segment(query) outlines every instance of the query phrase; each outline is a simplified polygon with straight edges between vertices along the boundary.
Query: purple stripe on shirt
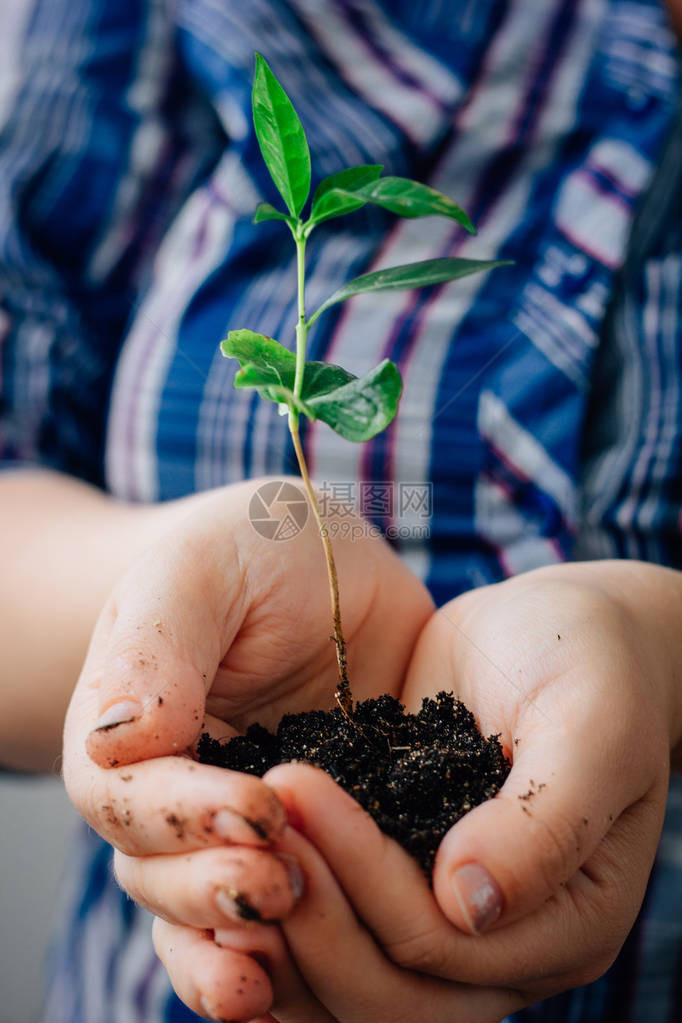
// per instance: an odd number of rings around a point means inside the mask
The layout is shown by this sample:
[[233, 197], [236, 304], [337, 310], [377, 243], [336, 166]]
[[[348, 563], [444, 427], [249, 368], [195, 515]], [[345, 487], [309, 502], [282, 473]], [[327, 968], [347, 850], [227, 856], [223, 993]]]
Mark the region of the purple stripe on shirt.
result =
[[393, 52], [385, 47], [374, 31], [370, 20], [365, 16], [364, 11], [351, 0], [341, 0], [341, 5], [345, 10], [348, 22], [355, 30], [359, 39], [382, 67], [388, 69], [394, 77], [404, 85], [419, 92], [430, 100], [434, 105], [444, 110], [449, 109], [450, 104], [426, 86], [425, 81], [418, 79], [408, 68], [400, 66]]
[[[486, 222], [515, 174], [540, 116], [552, 79], [562, 66], [561, 58], [570, 39], [570, 29], [577, 16], [577, 4], [572, 0], [565, 0], [558, 9], [538, 50], [538, 63], [529, 69], [519, 103], [509, 124], [502, 153], [499, 148], [483, 172], [468, 206], [473, 220], [479, 227]], [[403, 374], [407, 375], [418, 337], [430, 308], [438, 301], [444, 286], [436, 286], [426, 298], [421, 292], [415, 292], [406, 311], [396, 324], [381, 357], [396, 361]], [[372, 468], [376, 447], [384, 449], [384, 463], [377, 478], [394, 479], [396, 430], [391, 428], [383, 439], [367, 445], [363, 457], [363, 478], [374, 478]], [[466, 240], [463, 230], [459, 229], [441, 255], [457, 255]], [[472, 97], [485, 83], [481, 76], [472, 91]], [[462, 120], [463, 110], [458, 113], [458, 120]], [[406, 325], [413, 320], [407, 334]]]

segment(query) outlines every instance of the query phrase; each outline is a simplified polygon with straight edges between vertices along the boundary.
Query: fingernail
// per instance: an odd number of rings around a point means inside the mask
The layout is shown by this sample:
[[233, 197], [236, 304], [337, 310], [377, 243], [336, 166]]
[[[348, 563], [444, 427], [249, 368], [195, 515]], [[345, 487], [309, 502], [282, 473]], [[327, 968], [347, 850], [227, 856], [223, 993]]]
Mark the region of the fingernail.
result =
[[458, 868], [453, 874], [451, 879], [454, 892], [463, 915], [472, 933], [479, 934], [488, 929], [501, 915], [503, 904], [502, 892], [498, 884], [489, 872], [480, 863], [470, 862]]
[[298, 863], [294, 857], [285, 853], [278, 853], [277, 857], [282, 863], [287, 871], [289, 877], [291, 890], [295, 900], [298, 901], [301, 897], [303, 893], [305, 885], [304, 875]]
[[214, 833], [219, 837], [238, 843], [251, 844], [257, 840], [268, 841], [268, 834], [264, 822], [246, 818], [230, 808], [224, 807], [212, 814], [212, 825]]
[[125, 723], [131, 722], [142, 715], [143, 711], [142, 705], [137, 700], [123, 700], [115, 703], [106, 708], [94, 726], [93, 731], [107, 731]]
[[262, 922], [263, 918], [259, 910], [253, 906], [247, 897], [237, 889], [230, 886], [222, 886], [215, 889], [214, 899], [220, 911], [230, 919], [236, 919], [251, 922]]
[[206, 997], [202, 995], [200, 998], [200, 1004], [203, 1012], [207, 1018], [214, 1021], [219, 1020], [219, 1017], [215, 1013]]

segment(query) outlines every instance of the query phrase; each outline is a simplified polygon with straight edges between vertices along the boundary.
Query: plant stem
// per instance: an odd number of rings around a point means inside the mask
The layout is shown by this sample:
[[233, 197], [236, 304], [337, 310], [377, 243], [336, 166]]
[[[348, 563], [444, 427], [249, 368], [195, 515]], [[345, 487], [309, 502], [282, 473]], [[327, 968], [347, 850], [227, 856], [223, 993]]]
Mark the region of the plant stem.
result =
[[301, 398], [304, 374], [308, 327], [306, 323], [305, 312], [305, 256], [306, 240], [302, 237], [296, 237], [297, 261], [298, 307], [298, 318], [296, 326], [296, 362], [294, 386], [294, 393], [297, 398]]
[[[342, 711], [349, 719], [352, 711], [352, 699], [347, 672], [346, 645], [342, 627], [337, 571], [331, 542], [309, 474], [299, 434], [299, 414], [297, 409], [289, 408], [289, 427], [300, 471], [319, 531], [325, 556], [329, 585], [338, 671], [338, 682], [334, 697]], [[295, 236], [297, 252], [298, 318], [296, 328], [296, 364], [293, 394], [300, 399], [302, 393], [308, 329], [305, 316], [305, 237]]]
[[334, 695], [337, 703], [346, 716], [350, 718], [352, 710], [352, 697], [347, 672], [347, 664], [346, 645], [342, 627], [337, 570], [328, 531], [322, 516], [314, 489], [311, 482], [299, 434], [298, 422], [293, 425], [290, 417], [289, 426], [301, 474], [319, 531], [323, 546], [329, 583], [334, 632], [333, 639], [335, 644], [338, 670], [338, 684]]

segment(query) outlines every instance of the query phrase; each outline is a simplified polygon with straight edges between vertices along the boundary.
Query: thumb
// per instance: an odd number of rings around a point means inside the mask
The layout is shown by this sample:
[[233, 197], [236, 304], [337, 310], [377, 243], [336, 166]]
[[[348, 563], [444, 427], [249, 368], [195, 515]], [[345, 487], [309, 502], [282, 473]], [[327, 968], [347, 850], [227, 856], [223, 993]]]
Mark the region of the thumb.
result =
[[202, 728], [206, 697], [224, 653], [229, 647], [242, 621], [238, 596], [240, 585], [236, 570], [231, 574], [198, 569], [196, 560], [176, 551], [168, 564], [158, 549], [136, 566], [115, 590], [96, 628], [70, 713], [71, 727], [82, 733], [90, 759], [103, 768], [181, 752], [193, 742]]
[[516, 758], [511, 772], [497, 797], [473, 809], [448, 832], [439, 849], [433, 873], [434, 893], [442, 911], [461, 931], [478, 934], [523, 917], [539, 908], [571, 878], [593, 852], [620, 813], [639, 796], [626, 783], [627, 768], [619, 772], [615, 753], [575, 735], [546, 735], [521, 738], [529, 747]]

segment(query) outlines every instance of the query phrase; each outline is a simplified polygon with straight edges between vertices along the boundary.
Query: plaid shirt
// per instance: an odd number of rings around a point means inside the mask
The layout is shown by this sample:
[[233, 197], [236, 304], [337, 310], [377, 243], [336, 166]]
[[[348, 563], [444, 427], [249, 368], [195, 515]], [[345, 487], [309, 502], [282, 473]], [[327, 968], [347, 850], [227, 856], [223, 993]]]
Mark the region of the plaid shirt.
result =
[[[514, 259], [513, 269], [419, 292], [360, 298], [327, 314], [311, 337], [311, 358], [330, 358], [360, 374], [388, 355], [399, 364], [406, 383], [399, 418], [387, 432], [360, 448], [309, 425], [304, 437], [309, 461], [331, 495], [359, 498], [441, 602], [466, 589], [571, 557], [636, 557], [682, 568], [682, 345], [681, 130], [673, 126], [678, 84], [676, 50], [658, 0], [461, 0], [456, 17], [442, 0], [117, 0], [12, 0], [4, 10], [0, 52], [0, 465], [44, 464], [98, 483], [122, 500], [155, 501], [295, 466], [285, 424], [272, 405], [230, 387], [235, 368], [216, 351], [227, 327], [252, 326], [287, 341], [295, 321], [295, 263], [286, 231], [250, 222], [257, 201], [275, 199], [250, 123], [249, 100], [254, 48], [263, 51], [302, 115], [319, 176], [357, 162], [383, 162], [388, 172], [418, 177], [456, 197], [480, 229], [475, 239], [447, 221], [399, 222], [375, 209], [324, 225], [311, 237], [308, 295], [313, 306], [351, 275], [399, 262], [447, 255]], [[197, 1018], [177, 1001], [151, 951], [148, 916], [123, 897], [111, 879], [109, 849], [85, 830], [65, 890], [64, 929], [55, 947], [45, 1019], [51, 1023], [156, 1023]], [[639, 922], [615, 965], [601, 981], [526, 1010], [519, 1020], [671, 1023], [682, 1018], [682, 790], [675, 782], [657, 864]]]

